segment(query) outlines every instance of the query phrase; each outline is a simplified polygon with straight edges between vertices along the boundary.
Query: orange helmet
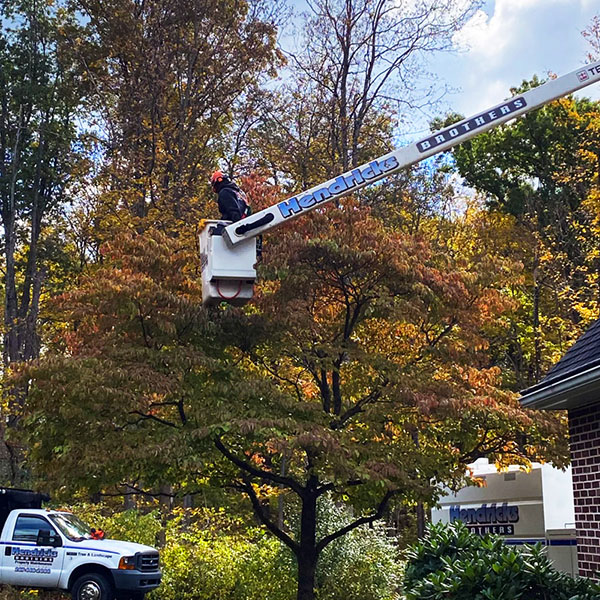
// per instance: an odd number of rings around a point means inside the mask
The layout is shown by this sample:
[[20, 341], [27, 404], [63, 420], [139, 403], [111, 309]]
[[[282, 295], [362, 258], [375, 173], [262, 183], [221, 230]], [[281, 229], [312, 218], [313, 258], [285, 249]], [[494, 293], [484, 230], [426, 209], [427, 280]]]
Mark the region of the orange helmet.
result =
[[224, 181], [225, 177], [225, 175], [220, 170], [216, 170], [211, 176], [210, 180], [211, 184], [213, 187], [218, 183]]

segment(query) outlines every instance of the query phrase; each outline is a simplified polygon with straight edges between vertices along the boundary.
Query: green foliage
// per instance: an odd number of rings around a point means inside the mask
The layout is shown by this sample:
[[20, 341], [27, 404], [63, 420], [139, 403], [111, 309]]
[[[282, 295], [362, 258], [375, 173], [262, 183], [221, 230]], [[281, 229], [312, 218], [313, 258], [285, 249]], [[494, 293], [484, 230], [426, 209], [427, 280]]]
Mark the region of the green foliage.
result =
[[[269, 590], [269, 598], [273, 600], [292, 600], [295, 588], [294, 567], [288, 556], [284, 555], [278, 542], [257, 528], [244, 528], [241, 522], [222, 511], [211, 509], [177, 510], [167, 520], [164, 535], [165, 545], [160, 548], [163, 585], [148, 596], [152, 600], [262, 600], [265, 596], [265, 590]], [[81, 505], [73, 508], [74, 512], [92, 526], [103, 529], [109, 538], [125, 540], [155, 546], [163, 527], [159, 509], [147, 513], [137, 510], [114, 512], [106, 505]]]
[[456, 522], [450, 525], [439, 524], [431, 527], [427, 537], [407, 551], [408, 562], [405, 573], [406, 600], [595, 600], [600, 592], [600, 586], [584, 579], [575, 579], [553, 568], [542, 546], [526, 547], [523, 551], [507, 545], [497, 536], [480, 537], [470, 532], [462, 522]]
[[[463, 143], [452, 151], [456, 168], [467, 184], [483, 194], [489, 213], [499, 212], [514, 218], [514, 231], [503, 237], [506, 242], [505, 252], [523, 263], [523, 278], [506, 289], [506, 295], [516, 300], [514, 311], [504, 316], [503, 332], [496, 331], [490, 338], [492, 359], [508, 374], [507, 381], [514, 389], [524, 389], [535, 383], [557, 361], [590, 321], [598, 316], [598, 288], [597, 167], [600, 139], [599, 103], [568, 96]], [[510, 91], [516, 95], [542, 83], [536, 78]], [[459, 115], [450, 115], [445, 123], [454, 122]]]
[[0, 198], [3, 208], [0, 217], [3, 229], [3, 252], [6, 274], [2, 281], [7, 299], [3, 321], [11, 326], [5, 334], [5, 355], [12, 361], [36, 357], [39, 347], [36, 319], [43, 304], [46, 285], [60, 287], [52, 280], [58, 257], [62, 256], [64, 242], [57, 233], [65, 206], [69, 201], [69, 190], [88, 167], [88, 148], [86, 136], [80, 131], [83, 108], [89, 90], [80, 64], [75, 60], [65, 36], [68, 30], [74, 37], [80, 29], [76, 19], [64, 2], [20, 0], [0, 3], [0, 103], [3, 107], [0, 116]]
[[170, 537], [161, 555], [164, 572], [163, 586], [150, 596], [156, 600], [258, 600], [265, 597], [265, 590], [269, 590], [269, 598], [276, 600], [290, 600], [294, 597], [295, 582], [292, 569], [282, 569], [277, 560], [279, 556], [279, 543], [263, 534], [251, 539], [238, 536], [223, 535], [213, 539], [207, 539], [202, 533], [189, 533], [182, 539]]
[[[269, 600], [291, 600], [295, 597], [296, 571], [293, 554], [283, 545], [257, 528], [248, 528], [240, 521], [221, 510], [209, 509], [176, 510], [166, 523], [165, 544], [160, 550], [163, 575], [163, 585], [148, 597], [152, 600], [263, 600], [267, 589]], [[394, 600], [398, 598], [396, 591], [400, 583], [401, 567], [396, 541], [388, 536], [383, 523], [379, 522], [370, 527], [363, 526], [330, 544], [321, 554], [317, 572], [317, 587], [319, 600]], [[147, 513], [137, 510], [114, 512], [109, 506], [82, 504], [71, 509], [91, 526], [103, 529], [109, 538], [125, 540], [155, 546], [162, 527], [160, 513], [157, 509]], [[341, 528], [353, 519], [349, 509], [324, 497], [319, 504], [319, 538]]]
[[[392, 600], [399, 597], [396, 592], [400, 582], [401, 566], [399, 553], [396, 541], [387, 535], [385, 524], [379, 520], [370, 527], [361, 526], [333, 542], [324, 549], [319, 559], [316, 581], [319, 592], [318, 597], [322, 600]], [[322, 497], [319, 503], [318, 538], [336, 532], [354, 519], [346, 506], [334, 503], [327, 497]]]
[[[290, 600], [295, 597], [296, 569], [292, 553], [283, 545], [258, 529], [241, 529], [239, 523], [222, 512], [205, 509], [194, 511], [191, 522], [186, 524], [191, 516], [180, 512], [167, 524], [166, 545], [160, 552], [164, 575], [162, 587], [151, 596], [155, 600], [263, 600], [267, 589], [269, 600]], [[395, 542], [387, 536], [384, 525], [379, 523], [371, 527], [360, 527], [329, 545], [322, 553], [317, 570], [316, 586], [319, 600], [394, 600], [400, 578], [400, 560]], [[319, 504], [319, 538], [349, 523], [352, 519], [347, 507], [339, 506], [324, 498]]]
[[85, 522], [96, 529], [102, 529], [109, 538], [130, 541], [155, 547], [162, 526], [159, 511], [155, 510], [145, 513], [133, 509], [120, 512], [115, 512], [107, 506], [100, 504], [81, 504], [70, 509]]
[[[279, 578], [273, 576], [273, 557], [277, 550], [277, 544], [264, 537], [254, 542], [245, 539], [226, 536], [213, 540], [207, 540], [200, 536], [196, 537], [189, 535], [187, 543], [171, 539], [162, 552], [164, 574], [163, 585], [152, 597], [163, 600], [180, 600], [223, 599], [259, 598], [262, 583], [270, 591], [275, 599], [291, 597], [285, 594], [285, 577]], [[289, 590], [293, 590], [293, 584], [287, 586]]]

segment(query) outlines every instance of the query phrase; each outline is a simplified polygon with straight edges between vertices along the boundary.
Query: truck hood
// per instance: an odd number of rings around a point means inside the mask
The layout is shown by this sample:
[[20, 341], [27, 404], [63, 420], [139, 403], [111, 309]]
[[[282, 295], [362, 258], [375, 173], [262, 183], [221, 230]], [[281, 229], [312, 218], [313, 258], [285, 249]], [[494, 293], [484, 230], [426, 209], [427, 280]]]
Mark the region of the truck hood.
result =
[[128, 556], [133, 555], [139, 552], [158, 552], [155, 548], [137, 543], [118, 540], [105, 539], [101, 540], [91, 540], [89, 539], [76, 542], [69, 541], [67, 546], [84, 550], [93, 550], [99, 552], [105, 552], [115, 554], [122, 556]]

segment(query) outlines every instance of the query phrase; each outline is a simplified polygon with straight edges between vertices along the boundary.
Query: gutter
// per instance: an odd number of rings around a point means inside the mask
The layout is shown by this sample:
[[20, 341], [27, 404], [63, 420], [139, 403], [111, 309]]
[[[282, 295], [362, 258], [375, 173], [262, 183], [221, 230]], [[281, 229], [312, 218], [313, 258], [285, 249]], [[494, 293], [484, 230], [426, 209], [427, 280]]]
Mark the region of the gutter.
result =
[[523, 407], [530, 408], [551, 410], [572, 408], [600, 400], [600, 365], [592, 368], [543, 387], [541, 389], [525, 390], [520, 400]]

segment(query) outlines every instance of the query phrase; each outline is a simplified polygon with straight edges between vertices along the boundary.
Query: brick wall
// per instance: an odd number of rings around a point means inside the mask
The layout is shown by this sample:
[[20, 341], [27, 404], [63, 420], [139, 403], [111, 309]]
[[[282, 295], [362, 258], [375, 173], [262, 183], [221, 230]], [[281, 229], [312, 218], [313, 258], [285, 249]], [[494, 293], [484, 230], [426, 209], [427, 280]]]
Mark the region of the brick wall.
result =
[[600, 403], [594, 405], [569, 411], [570, 447], [571, 451], [576, 525], [578, 545], [578, 566], [580, 575], [600, 580]]

